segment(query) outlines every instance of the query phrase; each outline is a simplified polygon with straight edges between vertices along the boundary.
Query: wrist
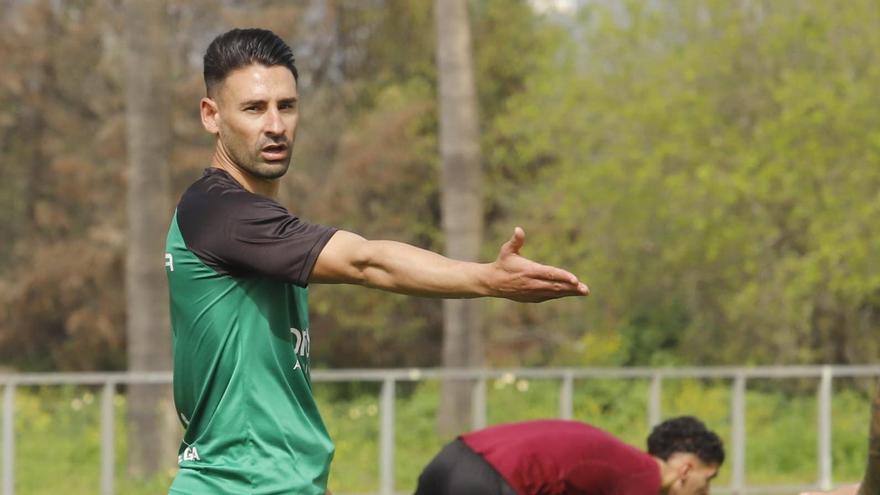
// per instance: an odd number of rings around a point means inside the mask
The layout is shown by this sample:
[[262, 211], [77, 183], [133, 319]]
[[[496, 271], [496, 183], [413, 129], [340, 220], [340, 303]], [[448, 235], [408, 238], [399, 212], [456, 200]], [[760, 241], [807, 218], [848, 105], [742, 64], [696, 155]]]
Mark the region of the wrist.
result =
[[477, 263], [477, 292], [480, 296], [493, 297], [500, 297], [500, 292], [497, 287], [495, 274], [496, 274], [495, 262], [490, 263]]

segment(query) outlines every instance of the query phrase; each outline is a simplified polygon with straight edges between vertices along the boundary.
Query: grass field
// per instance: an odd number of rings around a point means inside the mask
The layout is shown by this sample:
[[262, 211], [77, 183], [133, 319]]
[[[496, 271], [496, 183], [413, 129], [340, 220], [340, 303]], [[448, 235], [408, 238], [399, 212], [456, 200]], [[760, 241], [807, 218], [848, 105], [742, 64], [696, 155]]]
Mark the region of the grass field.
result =
[[[95, 494], [99, 485], [100, 435], [100, 410], [98, 390], [85, 387], [20, 388], [16, 403], [16, 486], [18, 494], [37, 495], [64, 493], [68, 495]], [[793, 385], [783, 392], [758, 383], [747, 392], [747, 477], [749, 484], [808, 483], [816, 479], [816, 398], [810, 387]], [[379, 412], [378, 395], [366, 384], [357, 392], [319, 383], [314, 386], [326, 423], [338, 447], [330, 476], [331, 489], [338, 493], [367, 493], [378, 489], [378, 452]], [[438, 382], [425, 382], [415, 386], [402, 386], [397, 395], [395, 457], [396, 488], [401, 491], [411, 490], [421, 469], [448, 439], [437, 435], [434, 428], [439, 388]], [[576, 382], [574, 408], [575, 418], [604, 428], [640, 448], [648, 432], [647, 408], [648, 382], [639, 380]], [[866, 441], [869, 382], [838, 387], [833, 398], [833, 471], [835, 480], [857, 480], [863, 466]], [[558, 382], [509, 379], [489, 383], [487, 420], [490, 424], [543, 417], [555, 417], [558, 413]], [[729, 415], [730, 389], [724, 382], [685, 380], [664, 383], [663, 415], [695, 414], [705, 420], [729, 445], [730, 439]], [[165, 494], [173, 471], [149, 480], [131, 480], [126, 474], [125, 396], [115, 396], [117, 493], [129, 495]], [[729, 483], [729, 463], [722, 470], [717, 484]]]

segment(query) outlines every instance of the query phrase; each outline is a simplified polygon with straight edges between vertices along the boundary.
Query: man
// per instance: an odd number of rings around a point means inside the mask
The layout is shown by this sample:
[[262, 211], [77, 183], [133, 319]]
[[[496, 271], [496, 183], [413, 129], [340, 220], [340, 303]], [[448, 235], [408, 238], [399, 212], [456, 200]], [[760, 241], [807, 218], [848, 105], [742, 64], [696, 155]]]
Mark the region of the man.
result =
[[867, 464], [862, 481], [858, 484], [845, 486], [829, 492], [805, 492], [800, 495], [821, 495], [825, 493], [828, 495], [880, 495], [880, 391], [879, 389], [873, 400], [870, 419]]
[[604, 431], [584, 423], [564, 420], [542, 420], [500, 425], [463, 435], [446, 446], [428, 465], [419, 478], [416, 495], [698, 495], [709, 494], [709, 484], [716, 475], [724, 459], [723, 445], [718, 436], [693, 417], [678, 417], [659, 424], [648, 437], [648, 454], [622, 442]]
[[491, 296], [529, 302], [589, 294], [588, 288], [569, 272], [530, 261], [518, 255], [525, 235], [518, 227], [494, 262], [482, 264], [457, 261], [405, 244], [389, 241], [369, 241], [353, 233], [304, 222], [275, 201], [280, 179], [288, 170], [298, 122], [297, 72], [290, 48], [269, 30], [233, 30], [217, 37], [205, 52], [204, 73], [207, 95], [199, 105], [204, 128], [217, 137], [211, 167], [182, 195], [168, 233], [165, 264], [169, 285], [173, 333], [175, 405], [186, 430], [179, 454], [179, 470], [170, 490], [174, 494], [285, 494], [324, 495], [334, 448], [312, 397], [309, 370], [310, 335], [306, 286], [310, 283], [350, 283], [412, 295], [457, 298]]

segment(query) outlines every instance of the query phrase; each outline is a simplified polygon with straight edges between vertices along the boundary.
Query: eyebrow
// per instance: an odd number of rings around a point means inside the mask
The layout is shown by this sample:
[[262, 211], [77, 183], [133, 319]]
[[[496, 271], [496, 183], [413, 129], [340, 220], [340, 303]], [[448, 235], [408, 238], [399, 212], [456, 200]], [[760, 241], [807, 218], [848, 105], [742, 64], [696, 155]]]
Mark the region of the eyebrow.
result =
[[[266, 104], [268, 100], [258, 99], [248, 100], [241, 103], [240, 106], [245, 107], [245, 106]], [[281, 103], [293, 103], [298, 102], [298, 97], [289, 97], [287, 98], [283, 98], [278, 101]]]

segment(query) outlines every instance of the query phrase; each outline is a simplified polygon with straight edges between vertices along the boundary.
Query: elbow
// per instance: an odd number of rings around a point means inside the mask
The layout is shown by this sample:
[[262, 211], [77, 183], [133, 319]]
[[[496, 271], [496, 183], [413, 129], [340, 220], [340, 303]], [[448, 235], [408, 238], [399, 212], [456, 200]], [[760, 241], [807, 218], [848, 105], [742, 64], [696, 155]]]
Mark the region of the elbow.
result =
[[370, 241], [367, 241], [355, 251], [350, 264], [350, 272], [351, 282], [355, 284], [374, 288], [378, 287], [379, 271], [377, 267], [376, 261], [378, 257]]
[[391, 268], [393, 264], [393, 253], [385, 252], [383, 242], [369, 241], [360, 246], [352, 262], [352, 269], [357, 284], [370, 288], [395, 291], [397, 283]]

